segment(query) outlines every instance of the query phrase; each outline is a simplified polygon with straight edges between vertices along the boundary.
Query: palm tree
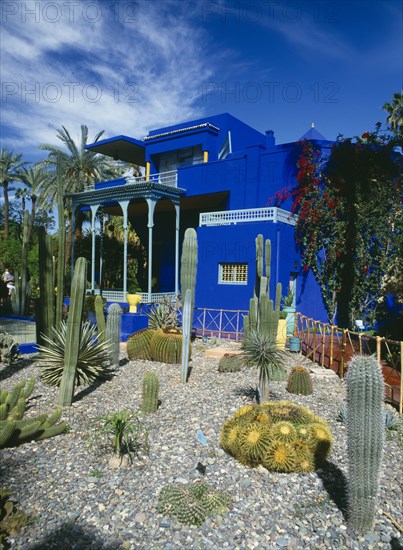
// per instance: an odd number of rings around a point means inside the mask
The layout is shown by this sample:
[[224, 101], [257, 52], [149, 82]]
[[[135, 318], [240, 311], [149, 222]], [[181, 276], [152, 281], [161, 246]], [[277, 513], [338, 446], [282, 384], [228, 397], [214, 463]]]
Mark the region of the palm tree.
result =
[[7, 148], [2, 148], [0, 156], [0, 178], [4, 196], [4, 239], [7, 240], [9, 236], [9, 196], [8, 194], [10, 190], [9, 185], [11, 182], [20, 180], [19, 171], [27, 162], [22, 161], [22, 153], [15, 153], [11, 150], [10, 152]]
[[[122, 174], [123, 168], [118, 169], [110, 164], [105, 157], [84, 148], [88, 142], [88, 129], [87, 125], [81, 125], [81, 136], [77, 145], [64, 125], [57, 132], [57, 138], [63, 143], [63, 148], [47, 144], [40, 145], [40, 149], [48, 151], [48, 158], [40, 163], [43, 168], [50, 169], [53, 175], [36, 188], [36, 193], [41, 196], [41, 203], [48, 203], [52, 209], [57, 202], [56, 166], [59, 157], [62, 166], [63, 182], [63, 194], [69, 194], [81, 192], [90, 187], [97, 181], [101, 181], [118, 177]], [[66, 264], [70, 257], [72, 238], [72, 224], [70, 224], [67, 240]], [[77, 222], [77, 236], [81, 236], [81, 226], [83, 219], [82, 215]], [[70, 218], [71, 215], [71, 200], [66, 200], [66, 207]], [[101, 131], [93, 138], [92, 143], [96, 143], [105, 131]]]
[[19, 173], [20, 179], [26, 186], [17, 190], [16, 194], [17, 198], [21, 198], [22, 202], [22, 210], [25, 211], [25, 201], [27, 198], [31, 200], [31, 215], [28, 233], [28, 241], [30, 241], [32, 235], [36, 211], [36, 206], [38, 198], [37, 191], [41, 186], [45, 185], [50, 178], [49, 172], [42, 167], [39, 162], [28, 169], [24, 167]]
[[391, 101], [384, 104], [383, 108], [389, 115], [387, 118], [387, 122], [390, 126], [393, 132], [398, 133], [403, 132], [403, 93], [394, 93], [393, 97]]

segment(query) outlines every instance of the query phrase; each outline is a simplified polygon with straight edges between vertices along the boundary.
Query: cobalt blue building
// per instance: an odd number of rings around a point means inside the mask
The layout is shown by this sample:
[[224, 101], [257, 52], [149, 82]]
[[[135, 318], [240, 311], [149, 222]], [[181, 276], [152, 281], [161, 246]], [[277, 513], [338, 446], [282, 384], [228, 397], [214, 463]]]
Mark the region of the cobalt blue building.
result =
[[[328, 321], [319, 288], [311, 272], [302, 272], [294, 241], [295, 218], [289, 212], [291, 204], [286, 204], [281, 208], [267, 206], [268, 199], [285, 186], [292, 186], [296, 183], [297, 161], [301, 149], [299, 141], [276, 145], [273, 131], [269, 130], [264, 134], [226, 113], [150, 131], [142, 140], [121, 135], [89, 145], [88, 150], [143, 167], [143, 175], [97, 183], [92, 189], [73, 195], [73, 213], [82, 208], [91, 209], [92, 252], [91, 287], [96, 290], [102, 274], [102, 267], [109, 260], [96, 250], [97, 225], [105, 213], [122, 216], [124, 232], [124, 257], [122, 269], [122, 288], [103, 290], [103, 295], [109, 300], [124, 301], [127, 289], [127, 228], [129, 220], [147, 250], [147, 283], [142, 290], [144, 302], [158, 302], [163, 294], [174, 294], [180, 291], [180, 248], [185, 230], [190, 226], [197, 230], [199, 250], [196, 296], [196, 307], [233, 310], [247, 309], [255, 281], [255, 238], [260, 233], [272, 242], [271, 283], [273, 296], [276, 283], [281, 281], [284, 295], [290, 286], [294, 291], [297, 310], [315, 319]], [[311, 140], [327, 155], [332, 144], [312, 127], [301, 139]]]

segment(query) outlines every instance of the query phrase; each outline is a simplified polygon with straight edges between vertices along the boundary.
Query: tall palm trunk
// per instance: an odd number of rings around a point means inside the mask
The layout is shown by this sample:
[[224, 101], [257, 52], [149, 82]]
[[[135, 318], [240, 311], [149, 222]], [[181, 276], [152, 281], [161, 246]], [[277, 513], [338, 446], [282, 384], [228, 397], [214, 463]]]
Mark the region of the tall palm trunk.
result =
[[8, 181], [3, 181], [2, 186], [3, 186], [4, 200], [4, 239], [7, 240], [9, 236], [9, 207], [8, 186]]

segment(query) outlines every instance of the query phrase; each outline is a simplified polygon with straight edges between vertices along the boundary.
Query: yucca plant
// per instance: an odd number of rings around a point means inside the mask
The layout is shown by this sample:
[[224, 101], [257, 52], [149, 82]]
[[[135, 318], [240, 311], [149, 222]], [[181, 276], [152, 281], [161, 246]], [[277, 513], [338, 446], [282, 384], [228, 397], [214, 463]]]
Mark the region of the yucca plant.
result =
[[[79, 356], [76, 374], [75, 385], [89, 385], [98, 379], [107, 378], [113, 371], [110, 366], [109, 350], [108, 343], [99, 341], [96, 334], [97, 329], [96, 325], [91, 325], [85, 321], [82, 326], [82, 335], [80, 343]], [[44, 335], [42, 336], [46, 345], [39, 346], [39, 358], [42, 371], [41, 378], [45, 383], [55, 386], [59, 386], [62, 378], [66, 345], [67, 323], [63, 320], [57, 328], [51, 327], [51, 338]]]
[[100, 427], [99, 434], [104, 435], [113, 446], [114, 454], [120, 456], [126, 453], [131, 458], [133, 452], [137, 452], [142, 445], [147, 451], [148, 445], [148, 432], [140, 419], [138, 413], [128, 410], [120, 410], [122, 411], [111, 412], [104, 416], [98, 418], [102, 423]]
[[274, 378], [277, 380], [286, 372], [284, 366], [284, 352], [277, 348], [276, 341], [266, 334], [250, 328], [242, 343], [242, 347], [243, 351], [242, 358], [246, 366], [256, 366], [259, 370], [259, 393], [261, 402], [269, 400], [269, 380]]

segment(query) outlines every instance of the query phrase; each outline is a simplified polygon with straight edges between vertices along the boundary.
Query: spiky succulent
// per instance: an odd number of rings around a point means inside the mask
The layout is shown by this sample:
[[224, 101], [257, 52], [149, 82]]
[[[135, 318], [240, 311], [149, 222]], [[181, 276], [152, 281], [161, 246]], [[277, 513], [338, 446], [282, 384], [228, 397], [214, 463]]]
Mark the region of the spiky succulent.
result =
[[201, 481], [197, 481], [188, 486], [180, 483], [172, 483], [164, 486], [159, 494], [158, 507], [158, 511], [164, 515], [175, 516], [182, 524], [200, 526], [210, 514], [222, 514], [226, 512], [230, 503], [229, 497], [224, 493], [213, 489], [207, 482]]
[[[108, 341], [99, 342], [96, 335], [97, 326], [84, 322], [82, 328], [82, 335], [80, 343], [79, 356], [77, 367], [75, 385], [88, 385], [99, 379], [105, 378], [111, 375], [113, 371], [110, 366], [109, 349]], [[40, 362], [41, 370], [41, 378], [45, 383], [55, 386], [59, 386], [62, 378], [66, 345], [67, 322], [62, 321], [58, 328], [51, 327], [52, 337], [43, 336], [46, 345], [39, 346], [40, 353], [38, 358]]]
[[242, 358], [239, 354], [231, 353], [225, 353], [221, 358], [218, 365], [218, 372], [239, 372], [242, 368], [243, 363]]
[[181, 325], [178, 320], [178, 312], [179, 302], [173, 302], [164, 295], [163, 301], [159, 304], [153, 306], [147, 314], [148, 318], [148, 327], [155, 330], [162, 329], [177, 328]]
[[313, 471], [323, 462], [330, 452], [331, 446], [331, 434], [325, 421], [318, 417], [308, 409], [287, 401], [279, 401], [245, 406], [240, 409], [229, 419], [224, 423], [221, 433], [221, 444], [224, 450], [246, 466], [255, 467], [260, 464], [270, 470], [285, 472]]

